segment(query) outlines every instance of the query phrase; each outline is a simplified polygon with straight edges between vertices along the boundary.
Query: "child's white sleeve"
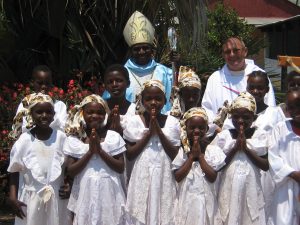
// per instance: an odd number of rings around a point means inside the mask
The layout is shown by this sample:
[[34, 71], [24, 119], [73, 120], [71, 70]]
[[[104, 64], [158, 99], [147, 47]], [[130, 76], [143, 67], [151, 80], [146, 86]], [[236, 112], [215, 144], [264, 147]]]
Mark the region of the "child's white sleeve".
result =
[[12, 173], [15, 172], [19, 172], [25, 169], [25, 166], [23, 162], [23, 158], [25, 149], [22, 149], [22, 144], [20, 143], [22, 139], [18, 139], [13, 146], [11, 151], [10, 154], [10, 161], [9, 166], [7, 170], [7, 171]]
[[280, 131], [279, 126], [277, 126], [273, 129], [269, 142], [270, 142], [268, 154], [268, 158], [270, 166], [270, 172], [272, 176], [274, 181], [277, 183], [284, 181], [287, 176], [296, 170], [286, 163], [279, 153], [280, 149]]
[[101, 143], [101, 148], [112, 156], [114, 156], [122, 153], [126, 151], [125, 142], [121, 136], [117, 132], [110, 130], [108, 130], [107, 135], [104, 142]]
[[63, 149], [63, 153], [66, 155], [72, 156], [72, 157], [76, 158], [80, 158], [88, 151], [88, 147], [90, 146], [84, 144], [83, 142], [76, 137], [72, 136], [68, 136], [70, 137], [67, 137], [64, 143]]
[[144, 127], [138, 120], [138, 115], [134, 116], [126, 119], [128, 119], [126, 123], [125, 128], [123, 131], [123, 135], [124, 139], [130, 142], [136, 142], [141, 139], [144, 135], [146, 131], [150, 130], [149, 129]]
[[205, 159], [208, 164], [216, 171], [220, 170], [220, 169], [227, 164], [225, 162], [226, 156], [223, 151], [219, 146], [215, 145], [208, 145], [205, 152]]
[[67, 109], [65, 104], [61, 101], [56, 101], [54, 105], [55, 114], [54, 119], [50, 126], [53, 128], [59, 129], [63, 131], [64, 131], [65, 125], [67, 118]]
[[176, 170], [180, 168], [184, 163], [187, 159], [187, 155], [188, 154], [184, 153], [183, 148], [180, 148], [177, 155], [176, 156], [172, 162], [171, 168], [172, 170]]

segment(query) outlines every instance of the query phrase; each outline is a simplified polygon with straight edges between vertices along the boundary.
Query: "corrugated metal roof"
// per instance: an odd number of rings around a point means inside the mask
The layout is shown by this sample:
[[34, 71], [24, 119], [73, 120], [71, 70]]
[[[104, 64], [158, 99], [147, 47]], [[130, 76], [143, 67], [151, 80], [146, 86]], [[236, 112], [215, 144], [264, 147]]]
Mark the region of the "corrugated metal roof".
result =
[[300, 0], [287, 0], [290, 2], [298, 6], [300, 6]]
[[248, 24], [252, 24], [253, 25], [258, 26], [266, 24], [274, 23], [280, 21], [287, 19], [285, 18], [279, 18], [273, 17], [269, 18], [263, 17], [246, 17], [242, 19], [245, 19]]
[[262, 28], [275, 25], [283, 23], [290, 21], [296, 20], [300, 20], [300, 15], [298, 15], [285, 19], [275, 22], [272, 22], [270, 23], [257, 26], [258, 28]]

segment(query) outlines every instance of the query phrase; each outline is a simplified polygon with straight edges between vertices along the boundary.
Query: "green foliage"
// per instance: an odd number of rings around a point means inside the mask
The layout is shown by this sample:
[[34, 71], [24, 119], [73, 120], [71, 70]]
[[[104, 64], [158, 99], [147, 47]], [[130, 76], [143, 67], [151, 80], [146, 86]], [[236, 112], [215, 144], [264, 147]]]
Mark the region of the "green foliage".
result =
[[127, 56], [127, 46], [123, 37], [123, 29], [129, 17], [136, 9], [148, 17], [155, 26], [158, 44], [155, 58], [159, 61], [168, 49], [167, 34], [168, 26], [175, 26], [175, 18], [181, 19], [178, 28], [183, 37], [191, 42], [184, 42], [191, 48], [202, 39], [204, 35], [203, 28], [205, 24], [206, 14], [203, 0], [165, 0], [161, 1], [151, 0], [129, 0], [91, 0], [87, 1], [79, 0], [0, 0], [3, 14], [7, 22], [10, 38], [0, 37], [0, 43], [5, 43], [3, 39], [13, 40], [14, 45], [4, 58], [0, 51], [0, 78], [8, 78], [1, 73], [5, 67], [10, 69], [11, 73], [15, 75], [18, 80], [24, 82], [28, 81], [33, 67], [38, 64], [47, 64], [53, 72], [56, 84], [60, 86], [69, 79], [74, 68], [98, 76], [109, 63], [125, 63]]
[[258, 53], [260, 49], [265, 46], [264, 39], [258, 37], [254, 35], [255, 28], [254, 25], [249, 25], [245, 20], [240, 18], [235, 10], [223, 4], [218, 3], [213, 10], [207, 12], [208, 21], [207, 34], [206, 39], [202, 46], [203, 51], [193, 54], [188, 53], [184, 55], [185, 61], [189, 64], [196, 62], [195, 66], [196, 66], [198, 72], [201, 73], [212, 72], [223, 66], [224, 61], [221, 55], [221, 51], [223, 42], [230, 37], [235, 36], [240, 37], [248, 48], [248, 55], [253, 55]]

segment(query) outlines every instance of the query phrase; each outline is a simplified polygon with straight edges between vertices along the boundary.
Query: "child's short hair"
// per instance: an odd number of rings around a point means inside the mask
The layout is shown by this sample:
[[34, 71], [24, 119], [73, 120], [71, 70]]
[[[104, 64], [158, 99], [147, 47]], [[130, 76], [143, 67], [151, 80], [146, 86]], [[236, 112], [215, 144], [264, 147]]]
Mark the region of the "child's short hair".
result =
[[267, 87], [269, 85], [269, 81], [267, 73], [259, 70], [260, 71], [254, 71], [248, 75], [248, 79], [251, 77], [260, 77], [264, 79], [266, 83]]
[[292, 71], [290, 72], [289, 72], [286, 78], [286, 82], [289, 83], [292, 78], [296, 76], [300, 77], [300, 73], [299, 73], [296, 71]]
[[287, 91], [286, 96], [286, 100], [287, 98], [287, 97], [290, 93], [295, 92], [299, 92], [300, 94], [300, 87], [293, 87]]
[[129, 85], [130, 83], [129, 74], [127, 69], [124, 66], [120, 64], [113, 64], [108, 67], [107, 68], [104, 73], [104, 78], [106, 77], [108, 73], [113, 71], [117, 71], [123, 74], [125, 78]]
[[35, 76], [33, 75], [41, 71], [44, 72], [51, 74], [49, 75], [52, 76], [52, 72], [48, 66], [44, 65], [37, 65], [39, 66], [35, 66], [32, 71], [32, 78]]

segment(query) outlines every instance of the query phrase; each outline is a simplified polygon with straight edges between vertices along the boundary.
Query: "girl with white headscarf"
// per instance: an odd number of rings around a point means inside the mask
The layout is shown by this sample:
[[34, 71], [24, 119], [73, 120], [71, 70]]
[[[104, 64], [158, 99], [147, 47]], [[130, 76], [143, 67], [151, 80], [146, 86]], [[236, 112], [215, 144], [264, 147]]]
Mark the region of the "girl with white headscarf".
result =
[[172, 169], [174, 170], [175, 178], [179, 185], [178, 205], [176, 215], [176, 225], [221, 225], [222, 221], [220, 215], [217, 204], [216, 192], [213, 183], [217, 176], [217, 172], [223, 165], [225, 156], [222, 150], [213, 147], [207, 148], [208, 142], [206, 135], [208, 127], [208, 118], [204, 109], [199, 107], [194, 107], [185, 112], [180, 122], [181, 130], [181, 142], [182, 146], [172, 163]]
[[[50, 96], [40, 93], [26, 96], [26, 103], [24, 100], [24, 109], [19, 112], [15, 117], [13, 127], [15, 128], [11, 134], [15, 137], [19, 137], [13, 146], [10, 157], [10, 164], [7, 171], [11, 172], [10, 199], [14, 210], [17, 216], [15, 220], [15, 225], [39, 225], [44, 223], [48, 225], [55, 225], [59, 224], [66, 225], [71, 223], [70, 215], [66, 207], [67, 201], [59, 199], [59, 189], [63, 182], [63, 171], [64, 155], [62, 151], [66, 136], [62, 131], [50, 128], [50, 125], [54, 117], [54, 109], [53, 102]], [[22, 129], [23, 118], [26, 119], [28, 131], [21, 134]]]
[[150, 225], [154, 224], [167, 225], [174, 225], [176, 197], [176, 182], [172, 173], [171, 167], [171, 163], [177, 154], [180, 143], [180, 133], [178, 120], [172, 116], [163, 115], [161, 111], [166, 102], [165, 95], [165, 89], [161, 82], [157, 80], [149, 80], [144, 83], [143, 88], [138, 98], [137, 107], [137, 112], [140, 114], [128, 118], [125, 128], [123, 132], [124, 138], [127, 142], [127, 155], [129, 160], [136, 159], [130, 178], [127, 195], [126, 209], [127, 225]]
[[268, 143], [267, 132], [254, 126], [253, 122], [256, 117], [256, 103], [254, 97], [250, 94], [246, 92], [242, 92], [232, 103], [229, 109], [229, 113], [232, 119], [234, 129], [224, 130], [216, 136], [211, 145], [222, 150], [226, 154], [225, 165], [220, 173], [220, 182], [218, 198], [218, 202], [222, 219], [225, 225], [239, 224], [240, 225], [266, 225], [266, 220], [264, 207], [265, 205], [260, 178], [262, 169], [265, 171], [269, 169], [267, 157]]
[[67, 172], [70, 176], [75, 177], [69, 202], [68, 207], [75, 215], [73, 225], [100, 224], [105, 224], [115, 225], [124, 224], [124, 218], [123, 209], [125, 205], [125, 195], [123, 191], [120, 178], [120, 174], [124, 171], [124, 159], [123, 154], [126, 150], [124, 141], [118, 133], [106, 128], [106, 123], [109, 109], [105, 101], [97, 95], [89, 95], [83, 99], [81, 103], [70, 110], [65, 130], [68, 136], [64, 148], [64, 153], [68, 155], [67, 168]]

